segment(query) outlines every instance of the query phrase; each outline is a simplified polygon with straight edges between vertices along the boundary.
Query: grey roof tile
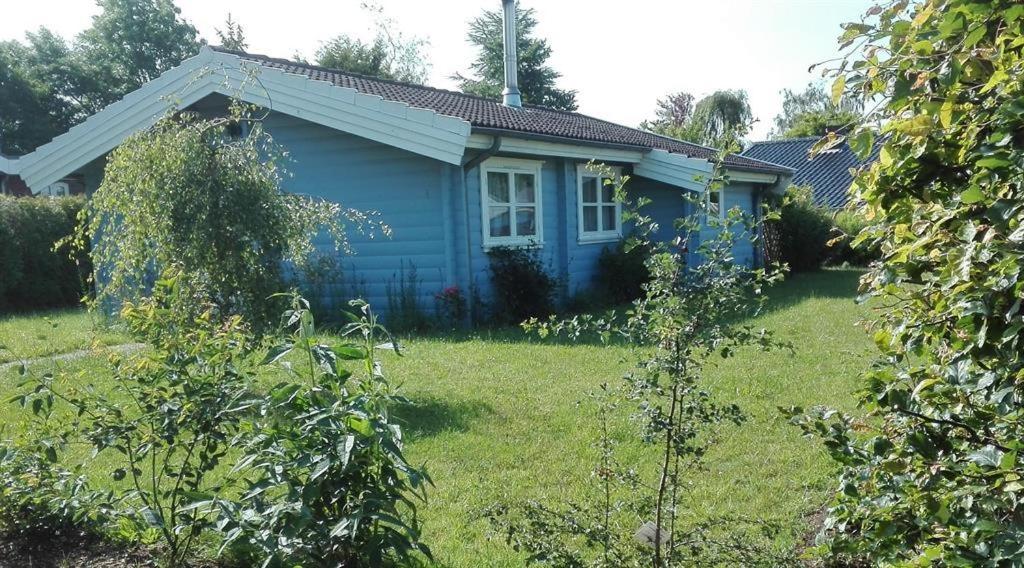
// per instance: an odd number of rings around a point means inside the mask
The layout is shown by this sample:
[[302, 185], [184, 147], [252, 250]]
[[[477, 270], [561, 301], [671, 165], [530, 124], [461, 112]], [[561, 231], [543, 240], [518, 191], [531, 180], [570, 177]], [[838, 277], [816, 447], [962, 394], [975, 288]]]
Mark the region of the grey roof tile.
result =
[[[498, 101], [448, 90], [401, 82], [380, 79], [288, 60], [213, 47], [218, 51], [235, 55], [242, 59], [267, 67], [354, 89], [362, 93], [377, 95], [387, 100], [396, 101], [466, 120], [474, 127], [548, 136], [588, 142], [619, 145], [647, 149], [658, 149], [699, 159], [713, 159], [718, 152], [713, 149], [609, 122], [578, 113], [527, 105], [520, 108], [507, 107]], [[725, 163], [732, 168], [758, 172], [789, 174], [789, 169], [740, 155], [726, 156]]]
[[795, 170], [793, 184], [812, 186], [815, 203], [836, 209], [844, 207], [850, 198], [849, 191], [853, 178], [850, 170], [865, 166], [875, 161], [881, 144], [876, 144], [872, 154], [862, 162], [844, 142], [811, 158], [808, 152], [821, 137], [801, 138], [756, 142], [743, 152], [744, 156], [788, 167]]

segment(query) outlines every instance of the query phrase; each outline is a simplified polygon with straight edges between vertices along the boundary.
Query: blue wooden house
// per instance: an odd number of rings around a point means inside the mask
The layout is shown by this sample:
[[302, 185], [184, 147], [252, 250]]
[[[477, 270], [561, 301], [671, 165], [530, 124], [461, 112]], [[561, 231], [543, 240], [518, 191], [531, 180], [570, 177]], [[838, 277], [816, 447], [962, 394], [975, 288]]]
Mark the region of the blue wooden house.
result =
[[[497, 101], [435, 88], [378, 79], [265, 56], [209, 47], [28, 155], [0, 162], [0, 168], [36, 189], [69, 177], [82, 180], [90, 193], [102, 182], [105, 156], [131, 133], [147, 128], [167, 112], [168, 105], [217, 112], [233, 96], [269, 109], [264, 128], [291, 154], [286, 190], [342, 201], [346, 207], [376, 211], [393, 232], [391, 239], [353, 237], [354, 255], [340, 259], [345, 279], [374, 305], [386, 306], [387, 288], [404, 271], [415, 265], [423, 305], [431, 306], [434, 294], [448, 286], [477, 290], [485, 302], [490, 288], [487, 250], [493, 246], [538, 246], [545, 262], [565, 281], [569, 295], [592, 284], [600, 250], [623, 236], [620, 206], [587, 164], [594, 159], [630, 176], [627, 193], [652, 200], [647, 212], [670, 228], [670, 221], [686, 213], [684, 192], [704, 192], [715, 150], [574, 113], [521, 104], [516, 84], [514, 42], [507, 42], [505, 100]], [[791, 169], [742, 156], [729, 156], [724, 163], [730, 184], [706, 198], [722, 213], [733, 207], [756, 213], [762, 194], [783, 190]], [[756, 264], [758, 252], [748, 243], [736, 250], [737, 261]], [[339, 300], [353, 290], [335, 290]]]

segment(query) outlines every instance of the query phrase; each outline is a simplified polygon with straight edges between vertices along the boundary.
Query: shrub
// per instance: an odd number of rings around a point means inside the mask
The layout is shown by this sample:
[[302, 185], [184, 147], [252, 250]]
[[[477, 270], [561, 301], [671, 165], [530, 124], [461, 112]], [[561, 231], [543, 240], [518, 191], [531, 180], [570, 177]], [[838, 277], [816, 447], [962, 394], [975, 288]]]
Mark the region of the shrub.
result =
[[433, 324], [421, 306], [420, 289], [422, 282], [418, 276], [418, 272], [414, 264], [410, 262], [407, 269], [404, 260], [400, 265], [399, 272], [390, 279], [386, 286], [387, 303], [388, 307], [387, 317], [388, 327], [396, 331], [407, 332], [415, 332], [429, 330]]
[[866, 241], [862, 241], [854, 244], [857, 236], [870, 226], [862, 211], [850, 209], [844, 209], [837, 212], [834, 216], [834, 236], [830, 242], [831, 253], [830, 251], [829, 263], [835, 265], [867, 266], [873, 261], [880, 259], [881, 252], [878, 246]]
[[529, 248], [495, 247], [488, 251], [492, 283], [494, 287], [494, 296], [493, 317], [497, 323], [516, 324], [533, 317], [545, 317], [555, 311], [555, 298], [559, 283], [557, 279], [549, 274], [544, 265], [537, 249]]
[[827, 259], [829, 252], [828, 244], [830, 239], [833, 224], [828, 211], [824, 208], [813, 205], [811, 188], [791, 186], [783, 197], [778, 219], [774, 223], [773, 228], [777, 231], [781, 256], [780, 261], [786, 263], [791, 271], [797, 272], [815, 270], [819, 269]]
[[445, 329], [454, 329], [465, 321], [467, 314], [468, 302], [461, 289], [457, 286], [450, 286], [435, 295], [435, 305], [439, 322]]
[[74, 231], [76, 216], [85, 204], [84, 197], [51, 198], [18, 198], [0, 195], [0, 310], [22, 310], [76, 305], [81, 301], [85, 289], [83, 284], [90, 273], [87, 255], [81, 253], [73, 261], [65, 250], [55, 251], [54, 247], [58, 242], [71, 236]]
[[[302, 364], [282, 365], [292, 378], [274, 385], [258, 406], [258, 421], [235, 441], [243, 454], [236, 468], [248, 482], [239, 504], [221, 508], [225, 514], [218, 525], [230, 542], [242, 538], [260, 552], [267, 566], [392, 566], [394, 561], [419, 552], [429, 556], [429, 549], [421, 542], [414, 498], [424, 498], [429, 479], [425, 471], [410, 464], [403, 455], [401, 430], [390, 414], [392, 406], [403, 401], [389, 384], [375, 355], [377, 343], [390, 337], [364, 302], [352, 301], [361, 316], [341, 331], [348, 342], [334, 347], [318, 342], [313, 317], [303, 299], [296, 298], [283, 319], [293, 335], [270, 350], [265, 362], [272, 363], [295, 351]], [[344, 361], [352, 364], [353, 372], [342, 367]]]
[[[230, 442], [254, 401], [247, 387], [255, 380], [254, 366], [248, 362], [252, 341], [239, 316], [218, 323], [208, 309], [195, 321], [185, 321], [179, 311], [167, 309], [178, 302], [183, 280], [174, 275], [157, 282], [153, 299], [125, 306], [121, 314], [129, 328], [150, 343], [152, 350], [132, 360], [112, 360], [113, 378], [123, 396], [109, 397], [87, 385], [77, 388], [82, 379], [61, 375], [28, 376], [23, 386], [32, 388], [15, 399], [24, 407], [30, 407], [37, 421], [36, 432], [57, 428], [52, 442], [38, 450], [51, 464], [59, 461], [57, 452], [83, 440], [93, 447], [93, 457], [100, 456], [113, 481], [128, 481], [115, 494], [120, 519], [130, 522], [138, 534], [153, 533], [162, 541], [164, 558], [167, 566], [185, 565], [201, 531], [212, 523], [200, 506], [210, 500], [217, 501], [222, 486], [207, 479], [227, 454]], [[61, 495], [51, 486], [49, 499], [52, 504]]]
[[857, 240], [878, 244], [883, 256], [861, 282], [880, 307], [873, 337], [880, 353], [863, 377], [860, 403], [869, 416], [848, 416], [828, 409], [794, 410], [794, 419], [809, 435], [820, 436], [840, 471], [819, 542], [832, 563], [886, 566], [1019, 566], [1024, 564], [1024, 518], [1022, 514], [1024, 371], [1024, 264], [1021, 257], [1024, 240], [1024, 103], [1023, 5], [1015, 1], [946, 0], [930, 2], [885, 2], [871, 8], [861, 22], [845, 25], [844, 46], [852, 46], [837, 70], [833, 91], [860, 97], [874, 109], [848, 140], [862, 158], [880, 143], [879, 160], [855, 180], [854, 191], [871, 216], [874, 227]]
[[630, 248], [628, 239], [618, 243], [613, 247], [604, 247], [598, 259], [598, 269], [596, 277], [597, 285], [606, 295], [608, 299], [616, 305], [628, 303], [641, 297], [644, 292], [643, 287], [651, 277], [646, 262], [650, 252], [650, 248], [646, 246], [635, 246]]
[[[88, 204], [83, 231], [97, 236], [92, 256], [98, 272], [98, 301], [133, 301], [147, 295], [153, 275], [178, 264], [194, 290], [215, 307], [219, 318], [242, 314], [259, 331], [281, 311], [280, 300], [272, 295], [282, 289], [283, 262], [303, 266], [314, 252], [313, 239], [324, 230], [331, 236], [337, 249], [347, 251], [346, 228], [374, 225], [365, 215], [328, 201], [281, 191], [282, 167], [286, 155], [245, 108], [234, 104], [228, 118], [204, 119], [188, 113], [168, 116], [148, 130], [129, 137], [109, 156], [103, 182]], [[236, 136], [243, 126], [249, 127], [245, 136]], [[84, 236], [77, 241], [81, 247], [86, 243]]]
[[[703, 262], [691, 266], [685, 248], [647, 240], [658, 225], [651, 219], [631, 211], [639, 232], [634, 238], [648, 247], [645, 265], [651, 277], [642, 294], [625, 314], [585, 315], [566, 320], [529, 321], [523, 326], [544, 336], [561, 335], [573, 341], [585, 336], [604, 342], [625, 340], [638, 348], [638, 361], [624, 377], [620, 390], [603, 383], [595, 395], [599, 436], [594, 445], [598, 458], [590, 476], [594, 484], [589, 501], [571, 500], [550, 505], [536, 502], [498, 503], [484, 514], [531, 563], [581, 567], [638, 566], [797, 566], [791, 552], [774, 550], [769, 533], [742, 528], [760, 524], [721, 519], [707, 525], [685, 526], [684, 500], [693, 498], [693, 489], [686, 473], [700, 468], [722, 425], [744, 421], [740, 409], [707, 391], [703, 370], [716, 359], [735, 356], [743, 345], [767, 349], [782, 346], [767, 332], [742, 324], [742, 319], [763, 304], [765, 288], [782, 277], [778, 267], [756, 270], [733, 261], [733, 248], [739, 240], [758, 233], [755, 221], [734, 208], [723, 221], [714, 216], [715, 236], [701, 241], [697, 251]], [[657, 457], [655, 470], [639, 470], [618, 460], [615, 437], [608, 428], [619, 406], [633, 408], [641, 441], [651, 445]], [[695, 199], [696, 215], [674, 222], [680, 240], [700, 229], [706, 213], [702, 199]], [[636, 541], [645, 534], [644, 547]]]

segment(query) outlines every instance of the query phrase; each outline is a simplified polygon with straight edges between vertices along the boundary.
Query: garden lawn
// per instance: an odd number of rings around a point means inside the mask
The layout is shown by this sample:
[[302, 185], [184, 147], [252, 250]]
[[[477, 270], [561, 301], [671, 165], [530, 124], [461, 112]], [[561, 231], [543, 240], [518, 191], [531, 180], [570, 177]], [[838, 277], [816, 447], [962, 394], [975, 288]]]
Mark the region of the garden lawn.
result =
[[38, 314], [0, 315], [0, 364], [17, 360], [27, 359], [88, 349], [94, 345], [106, 346], [124, 343], [131, 341], [125, 335], [97, 326], [97, 315], [80, 309], [69, 309], [44, 312]]
[[[478, 517], [482, 509], [497, 502], [536, 499], [552, 504], [587, 497], [598, 425], [585, 395], [604, 381], [617, 386], [630, 364], [627, 348], [545, 343], [513, 330], [459, 337], [417, 338], [404, 343], [404, 356], [381, 354], [386, 374], [416, 405], [398, 411], [405, 428], [408, 456], [414, 463], [425, 463], [436, 484], [421, 511], [425, 537], [441, 567], [522, 566], [522, 558], [489, 532], [488, 524]], [[743, 426], [724, 428], [718, 444], [709, 452], [706, 470], [690, 474], [694, 489], [686, 505], [688, 519], [697, 520], [730, 514], [776, 521], [788, 530], [778, 541], [783, 547], [799, 544], [809, 529], [809, 516], [821, 508], [834, 484], [835, 469], [817, 442], [807, 440], [776, 410], [779, 406], [823, 404], [853, 410], [858, 373], [867, 366], [871, 357], [869, 337], [856, 322], [871, 316], [868, 308], [854, 304], [858, 272], [837, 270], [794, 276], [772, 292], [772, 303], [752, 324], [774, 330], [779, 338], [793, 342], [796, 351], [763, 353], [745, 348], [733, 359], [717, 361], [708, 374], [709, 387], [719, 399], [738, 403], [749, 419]], [[654, 463], [656, 449], [639, 444], [625, 421], [616, 431], [622, 460], [643, 470]], [[104, 364], [97, 357], [61, 364], [103, 386]], [[0, 374], [0, 398], [7, 400], [18, 380], [13, 369]], [[0, 406], [0, 422], [17, 423], [23, 418], [20, 409]], [[67, 334], [55, 334], [67, 345], [81, 346]], [[22, 321], [29, 326], [41, 325], [29, 318]]]

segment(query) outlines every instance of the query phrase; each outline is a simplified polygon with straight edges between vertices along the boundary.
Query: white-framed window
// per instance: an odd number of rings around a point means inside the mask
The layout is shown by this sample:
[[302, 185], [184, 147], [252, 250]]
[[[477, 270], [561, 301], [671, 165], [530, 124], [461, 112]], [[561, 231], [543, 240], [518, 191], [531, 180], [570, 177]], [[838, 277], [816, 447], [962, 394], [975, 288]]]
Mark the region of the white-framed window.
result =
[[714, 189], [708, 188], [705, 193], [706, 197], [706, 209], [708, 217], [716, 217], [723, 220], [725, 216], [725, 211], [723, 199], [724, 193], [724, 189], [719, 187]]
[[580, 163], [577, 167], [578, 234], [580, 242], [598, 242], [619, 240], [622, 234], [622, 223], [621, 204], [615, 197], [615, 184], [620, 174], [619, 169], [613, 169], [610, 177], [607, 171], [603, 172]]
[[539, 161], [505, 158], [490, 158], [481, 165], [481, 192], [483, 240], [484, 247], [541, 245], [543, 241], [541, 168], [543, 163]]

